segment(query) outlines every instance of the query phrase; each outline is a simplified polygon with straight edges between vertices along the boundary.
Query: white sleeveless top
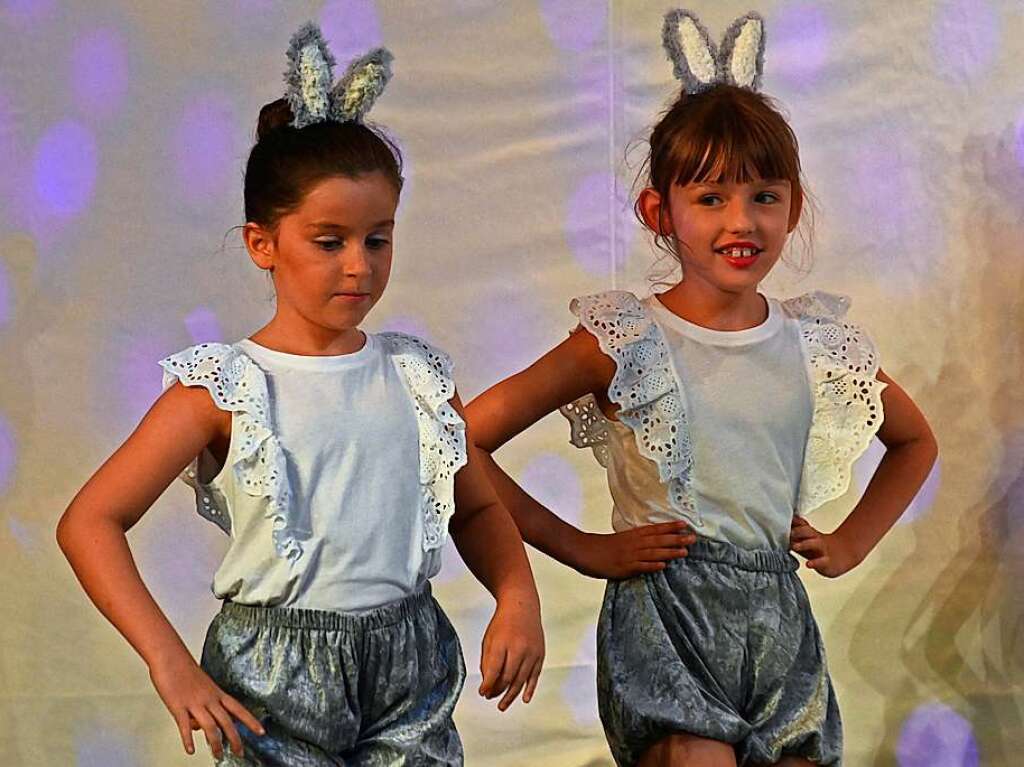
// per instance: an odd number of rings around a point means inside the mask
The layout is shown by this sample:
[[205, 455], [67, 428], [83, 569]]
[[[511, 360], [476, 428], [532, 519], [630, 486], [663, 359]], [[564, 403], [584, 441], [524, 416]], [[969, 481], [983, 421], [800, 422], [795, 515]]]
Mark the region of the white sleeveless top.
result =
[[182, 476], [196, 491], [198, 512], [218, 525], [233, 538], [212, 583], [215, 595], [244, 604], [350, 611], [369, 610], [413, 593], [438, 571], [448, 520], [454, 509], [454, 474], [466, 461], [464, 423], [448, 402], [455, 390], [448, 357], [420, 340], [397, 333], [367, 334], [363, 349], [347, 355], [321, 357], [285, 354], [245, 340], [232, 345], [202, 344], [163, 360], [165, 388], [175, 382], [207, 388], [217, 406], [232, 413], [232, 438], [223, 468], [205, 450]]
[[850, 304], [846, 298], [817, 292], [784, 302], [769, 300], [769, 318], [758, 327], [736, 332], [715, 331], [689, 323], [666, 309], [654, 295], [642, 301], [629, 292], [615, 291], [575, 299], [570, 308], [617, 366], [608, 393], [610, 401], [621, 406], [614, 421], [605, 418], [591, 394], [561, 409], [571, 423], [573, 445], [591, 448], [606, 470], [613, 502], [612, 525], [615, 530], [685, 518], [699, 535], [747, 548], [786, 549], [793, 511], [805, 514], [847, 491], [852, 464], [867, 447], [882, 421], [881, 392], [885, 385], [875, 378], [879, 366], [872, 343], [860, 329], [842, 320]]

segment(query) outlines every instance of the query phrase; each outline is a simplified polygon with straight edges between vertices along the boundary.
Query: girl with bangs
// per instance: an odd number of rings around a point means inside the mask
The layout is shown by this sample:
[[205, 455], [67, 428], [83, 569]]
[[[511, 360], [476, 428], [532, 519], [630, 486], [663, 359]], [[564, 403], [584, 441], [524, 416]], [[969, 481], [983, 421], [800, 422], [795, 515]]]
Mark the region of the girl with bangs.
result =
[[[467, 419], [492, 481], [528, 543], [585, 575], [609, 580], [598, 625], [598, 696], [601, 719], [617, 765], [840, 765], [843, 729], [822, 643], [791, 549], [822, 575], [834, 579], [861, 563], [912, 500], [934, 464], [938, 450], [929, 425], [909, 396], [880, 369], [875, 349], [865, 332], [846, 319], [849, 299], [818, 291], [781, 302], [758, 291], [802, 217], [804, 194], [796, 136], [771, 100], [756, 91], [763, 63], [763, 21], [754, 13], [736, 20], [718, 48], [693, 14], [679, 10], [666, 14], [663, 41], [684, 89], [651, 132], [644, 187], [635, 201], [635, 212], [660, 246], [680, 264], [682, 276], [670, 289], [641, 298], [621, 290], [578, 297], [569, 306], [579, 322], [569, 337], [526, 369], [491, 388], [467, 406]], [[573, 445], [590, 448], [605, 469], [612, 501], [612, 535], [581, 532], [528, 495], [490, 458], [490, 453], [554, 409], [569, 418]], [[809, 524], [807, 514], [848, 490], [852, 465], [876, 434], [888, 450], [860, 501], [837, 530], [826, 533]]]

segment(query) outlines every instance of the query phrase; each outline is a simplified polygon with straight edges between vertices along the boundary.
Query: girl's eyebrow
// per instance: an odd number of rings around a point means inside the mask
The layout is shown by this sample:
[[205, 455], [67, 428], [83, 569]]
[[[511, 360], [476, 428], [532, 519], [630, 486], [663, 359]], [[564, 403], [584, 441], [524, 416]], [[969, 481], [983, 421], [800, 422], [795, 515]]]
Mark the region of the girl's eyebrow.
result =
[[[334, 230], [347, 231], [350, 227], [331, 221], [315, 221], [306, 225], [306, 229]], [[371, 225], [370, 229], [376, 229], [394, 225], [394, 219], [386, 219]]]

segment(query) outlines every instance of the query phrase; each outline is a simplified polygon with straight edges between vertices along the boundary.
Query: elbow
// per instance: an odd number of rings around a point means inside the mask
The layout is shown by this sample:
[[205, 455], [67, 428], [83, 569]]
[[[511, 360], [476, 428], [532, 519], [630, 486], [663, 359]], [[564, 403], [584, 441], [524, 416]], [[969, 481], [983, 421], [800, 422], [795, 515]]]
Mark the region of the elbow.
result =
[[56, 542], [66, 557], [74, 535], [74, 525], [71, 514], [71, 507], [69, 507], [60, 518], [56, 527], [55, 534]]

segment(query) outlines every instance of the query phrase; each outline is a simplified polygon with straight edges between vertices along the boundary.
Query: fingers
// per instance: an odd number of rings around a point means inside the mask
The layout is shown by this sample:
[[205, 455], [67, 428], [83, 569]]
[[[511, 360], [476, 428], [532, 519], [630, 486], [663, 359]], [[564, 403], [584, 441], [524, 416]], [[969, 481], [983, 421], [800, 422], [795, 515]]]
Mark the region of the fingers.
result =
[[190, 712], [193, 717], [202, 729], [211, 752], [216, 759], [220, 759], [223, 755], [223, 749], [222, 734], [220, 728], [210, 712], [203, 708], [198, 708]]
[[222, 704], [227, 711], [250, 730], [260, 736], [266, 735], [266, 732], [261, 722], [240, 703], [232, 697], [225, 694], [222, 699]]
[[809, 559], [806, 564], [807, 567], [815, 570], [816, 571], [823, 572], [829, 567], [829, 558], [826, 556], [822, 556], [814, 559]]
[[692, 534], [684, 535], [651, 535], [643, 537], [638, 543], [643, 549], [652, 548], [681, 548], [693, 544], [696, 540], [696, 535]]
[[511, 670], [512, 662], [506, 662], [506, 672], [502, 674], [499, 684], [499, 689], [495, 692], [497, 696], [502, 690], [507, 690], [498, 704], [498, 709], [503, 712], [510, 706], [525, 685], [528, 678], [523, 657], [520, 657], [514, 671]]
[[817, 557], [824, 554], [825, 548], [821, 539], [815, 538], [797, 542], [791, 544], [791, 549], [798, 554], [807, 558]]
[[495, 648], [485, 640], [484, 650], [481, 657], [481, 672], [482, 680], [478, 691], [480, 695], [490, 699], [502, 691], [494, 689], [504, 668], [505, 662], [505, 648]]
[[183, 709], [173, 714], [176, 724], [177, 724], [184, 748], [187, 754], [192, 755], [195, 751], [194, 743], [192, 735], [191, 718], [187, 711]]
[[651, 548], [649, 549], [644, 549], [639, 552], [639, 557], [642, 562], [651, 562], [664, 561], [683, 557], [687, 555], [689, 549], [683, 548]]
[[209, 710], [215, 721], [219, 729], [219, 733], [226, 737], [233, 753], [239, 756], [243, 755], [243, 748], [241, 739], [234, 724], [230, 715], [221, 704], [214, 704]]
[[819, 537], [819, 533], [809, 526], [793, 527], [790, 536], [791, 541], [802, 541]]
[[677, 520], [669, 522], [658, 523], [635, 528], [634, 531], [641, 535], [646, 536], [652, 535], [691, 534], [689, 523], [683, 520]]
[[539, 658], [534, 664], [529, 674], [529, 678], [523, 696], [523, 703], [529, 703], [532, 699], [538, 683], [543, 664], [543, 658]]
[[662, 561], [657, 561], [653, 562], [649, 561], [634, 562], [630, 567], [630, 574], [638, 574], [648, 572], [655, 572], [663, 570], [666, 566], [666, 562]]

